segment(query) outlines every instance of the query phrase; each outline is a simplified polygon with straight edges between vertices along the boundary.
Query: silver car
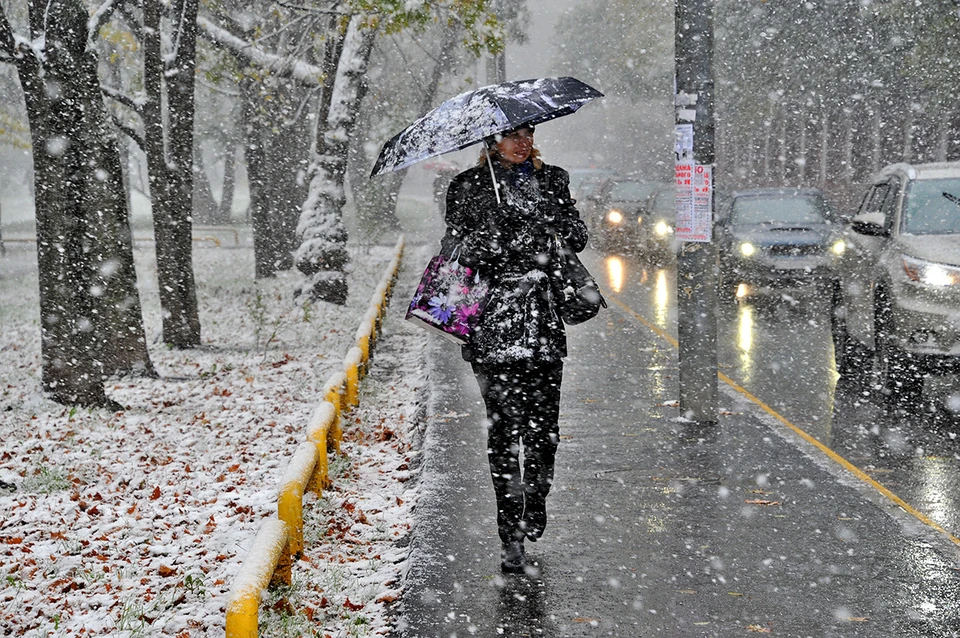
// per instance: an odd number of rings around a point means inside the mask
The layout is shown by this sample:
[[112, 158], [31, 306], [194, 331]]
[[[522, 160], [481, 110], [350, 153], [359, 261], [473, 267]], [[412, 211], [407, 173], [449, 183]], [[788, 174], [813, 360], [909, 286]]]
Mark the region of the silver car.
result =
[[960, 163], [939, 163], [919, 165], [897, 164], [886, 167], [873, 180], [844, 236], [846, 247], [838, 267], [839, 280], [833, 294], [832, 328], [837, 370], [841, 375], [860, 374], [871, 358], [887, 405], [907, 408], [920, 406], [925, 376], [956, 372], [960, 365]]

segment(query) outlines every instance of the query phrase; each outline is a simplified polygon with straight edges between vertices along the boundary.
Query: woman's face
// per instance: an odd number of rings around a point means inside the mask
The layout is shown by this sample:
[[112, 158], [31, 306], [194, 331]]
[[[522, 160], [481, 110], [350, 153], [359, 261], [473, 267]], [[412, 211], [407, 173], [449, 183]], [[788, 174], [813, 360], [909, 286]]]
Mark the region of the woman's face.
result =
[[501, 160], [509, 164], [519, 164], [527, 160], [530, 156], [533, 146], [533, 131], [527, 128], [523, 128], [504, 135], [497, 145], [498, 152]]

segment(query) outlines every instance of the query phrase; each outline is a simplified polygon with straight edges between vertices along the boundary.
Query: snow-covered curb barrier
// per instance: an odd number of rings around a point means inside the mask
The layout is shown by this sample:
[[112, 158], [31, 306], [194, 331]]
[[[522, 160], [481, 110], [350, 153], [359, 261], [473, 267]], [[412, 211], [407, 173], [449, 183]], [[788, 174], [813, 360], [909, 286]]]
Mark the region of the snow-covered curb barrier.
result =
[[399, 272], [405, 241], [402, 234], [396, 244], [393, 257], [371, 298], [369, 306], [356, 333], [356, 344], [348, 350], [343, 362], [343, 372], [333, 373], [324, 387], [323, 400], [314, 412], [306, 429], [306, 441], [300, 445], [290, 461], [281, 481], [277, 507], [278, 518], [264, 521], [229, 593], [226, 608], [226, 638], [254, 638], [258, 635], [259, 605], [264, 590], [272, 583], [290, 584], [292, 560], [303, 552], [303, 522], [302, 507], [304, 491], [313, 491], [319, 496], [328, 481], [328, 452], [339, 452], [341, 436], [341, 413], [358, 405], [360, 381], [369, 369], [369, 362], [383, 318]]

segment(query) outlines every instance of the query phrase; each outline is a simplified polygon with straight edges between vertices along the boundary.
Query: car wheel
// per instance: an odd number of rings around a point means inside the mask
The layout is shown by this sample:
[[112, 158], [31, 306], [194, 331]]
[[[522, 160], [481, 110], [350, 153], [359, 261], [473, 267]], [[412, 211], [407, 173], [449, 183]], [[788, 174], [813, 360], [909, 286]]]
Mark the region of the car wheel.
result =
[[864, 354], [863, 347], [851, 338], [847, 330], [846, 319], [846, 308], [843, 302], [841, 289], [839, 283], [835, 283], [828, 293], [831, 305], [830, 319], [831, 335], [834, 347], [835, 357], [835, 364], [837, 373], [845, 377], [854, 377], [858, 372], [862, 373], [864, 366], [868, 361]]
[[892, 335], [891, 324], [892, 320], [890, 304], [883, 289], [877, 288], [877, 304], [875, 308], [875, 358], [878, 376], [878, 381], [884, 403], [888, 408], [903, 409], [909, 411], [919, 411], [922, 406], [922, 396], [924, 376], [918, 366], [918, 362], [913, 359], [910, 354], [898, 348]]

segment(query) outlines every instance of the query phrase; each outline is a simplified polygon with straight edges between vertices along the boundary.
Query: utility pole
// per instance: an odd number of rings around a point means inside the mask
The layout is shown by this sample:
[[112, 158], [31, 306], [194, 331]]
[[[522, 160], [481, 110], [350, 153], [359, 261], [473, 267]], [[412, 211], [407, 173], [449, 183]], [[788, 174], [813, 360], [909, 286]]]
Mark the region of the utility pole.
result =
[[675, 95], [676, 125], [677, 237], [682, 241], [677, 271], [679, 364], [679, 405], [682, 415], [697, 423], [715, 424], [718, 418], [717, 395], [716, 248], [712, 241], [713, 197], [713, 169], [715, 162], [714, 87], [712, 64], [713, 42], [713, 0], [675, 0]]

